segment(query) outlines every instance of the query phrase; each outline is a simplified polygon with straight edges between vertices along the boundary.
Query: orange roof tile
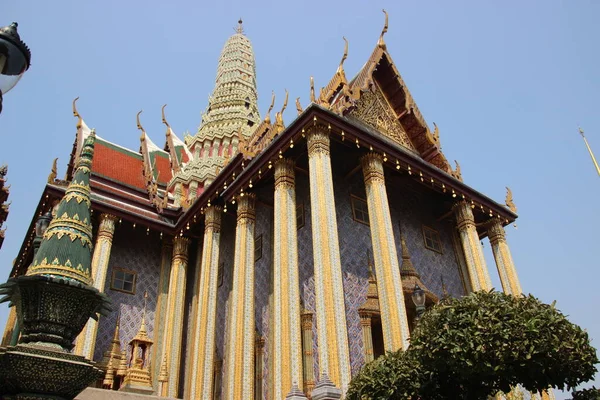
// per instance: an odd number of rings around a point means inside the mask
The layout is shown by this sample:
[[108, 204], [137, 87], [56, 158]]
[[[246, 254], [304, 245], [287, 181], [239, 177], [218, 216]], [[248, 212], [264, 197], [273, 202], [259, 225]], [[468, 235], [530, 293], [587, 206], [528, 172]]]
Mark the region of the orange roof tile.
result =
[[146, 190], [146, 187], [143, 175], [143, 163], [141, 155], [98, 138], [96, 141], [94, 158], [92, 166], [92, 173], [135, 188]]

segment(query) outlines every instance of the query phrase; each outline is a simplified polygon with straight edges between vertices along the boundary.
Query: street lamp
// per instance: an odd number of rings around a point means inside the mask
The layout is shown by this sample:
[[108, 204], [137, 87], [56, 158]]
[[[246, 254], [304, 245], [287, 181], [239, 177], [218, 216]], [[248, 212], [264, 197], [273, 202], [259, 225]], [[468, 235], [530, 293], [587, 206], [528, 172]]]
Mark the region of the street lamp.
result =
[[49, 225], [52, 218], [51, 210], [39, 216], [36, 222], [35, 227], [35, 237], [33, 241], [33, 245], [34, 257], [35, 257], [43, 238], [43, 236]]
[[417, 284], [415, 284], [411, 297], [414, 304], [415, 304], [416, 308], [417, 315], [416, 320], [419, 320], [425, 311], [425, 307], [426, 297], [425, 291]]
[[17, 31], [18, 24], [14, 22], [8, 26], [0, 28], [0, 114], [2, 110], [2, 97], [16, 85], [22, 76], [28, 69], [30, 65], [31, 55], [30, 49], [27, 46], [21, 39]]

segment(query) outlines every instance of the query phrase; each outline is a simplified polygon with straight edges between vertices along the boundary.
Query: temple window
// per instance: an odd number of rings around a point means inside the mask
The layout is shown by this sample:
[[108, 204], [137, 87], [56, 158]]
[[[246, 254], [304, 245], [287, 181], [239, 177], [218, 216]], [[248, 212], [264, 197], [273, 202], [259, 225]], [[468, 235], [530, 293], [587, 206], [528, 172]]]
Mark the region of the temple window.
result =
[[262, 234], [255, 238], [255, 244], [254, 242], [255, 248], [255, 262], [261, 259], [262, 257]]
[[111, 290], [121, 291], [122, 292], [131, 294], [135, 294], [135, 289], [136, 283], [137, 273], [132, 271], [126, 270], [118, 267], [114, 267], [112, 273], [111, 286]]
[[429, 227], [423, 225], [423, 234], [425, 246], [426, 248], [439, 253], [442, 253], [442, 248], [440, 239], [439, 232]]
[[296, 208], [296, 216], [297, 228], [298, 230], [305, 226], [305, 219], [304, 206], [303, 202], [299, 202]]
[[351, 202], [353, 215], [353, 219], [358, 222], [369, 225], [368, 207], [366, 201], [356, 196], [351, 195]]

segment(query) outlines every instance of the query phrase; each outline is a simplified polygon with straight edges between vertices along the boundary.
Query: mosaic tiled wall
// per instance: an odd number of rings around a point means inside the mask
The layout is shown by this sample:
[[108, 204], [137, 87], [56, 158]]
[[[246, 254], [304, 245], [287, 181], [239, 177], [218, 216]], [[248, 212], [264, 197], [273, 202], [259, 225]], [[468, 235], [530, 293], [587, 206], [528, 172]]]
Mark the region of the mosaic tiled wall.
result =
[[[113, 241], [105, 287], [105, 291], [111, 300], [115, 310], [106, 317], [100, 318], [94, 357], [96, 361], [101, 360], [103, 354], [108, 348], [113, 336], [117, 317], [120, 310], [121, 316], [120, 337], [122, 348], [134, 337], [140, 327], [144, 304], [144, 292], [148, 291], [148, 299], [146, 321], [149, 337], [154, 340], [154, 321], [161, 257], [161, 242], [158, 234], [154, 233], [147, 235], [144, 229], [139, 228], [135, 229], [127, 223], [117, 224]], [[137, 272], [135, 294], [130, 294], [110, 289], [113, 269], [115, 266]]]
[[[422, 281], [428, 289], [441, 298], [442, 292], [442, 278], [450, 295], [457, 297], [464, 294], [464, 288], [452, 241], [452, 232], [453, 226], [448, 222], [437, 222], [431, 197], [417, 190], [410, 190], [408, 186], [396, 181], [392, 180], [387, 182], [389, 200], [394, 233], [398, 255], [401, 257], [402, 251], [400, 244], [400, 228], [404, 234], [413, 264], [421, 276]], [[423, 224], [438, 231], [442, 247], [442, 253], [436, 252], [425, 247], [423, 232]]]
[[368, 267], [367, 252], [372, 248], [370, 230], [369, 226], [354, 220], [351, 205], [351, 194], [365, 200], [365, 189], [361, 171], [358, 172], [348, 179], [345, 179], [334, 170], [334, 187], [336, 206], [336, 214], [338, 226], [341, 264], [342, 264], [346, 318], [347, 322], [351, 369], [353, 375], [357, 373], [364, 363], [362, 331], [358, 309], [365, 303], [368, 286]]

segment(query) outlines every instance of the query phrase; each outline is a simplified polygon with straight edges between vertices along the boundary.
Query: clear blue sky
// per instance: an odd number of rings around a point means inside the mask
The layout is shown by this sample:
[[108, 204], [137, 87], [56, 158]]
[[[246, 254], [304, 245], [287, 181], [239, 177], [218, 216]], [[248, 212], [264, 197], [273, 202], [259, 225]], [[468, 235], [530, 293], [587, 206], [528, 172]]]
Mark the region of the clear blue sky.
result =
[[[45, 183], [54, 157], [59, 157], [59, 177], [63, 175], [74, 138], [76, 122], [71, 113], [71, 100], [80, 95], [79, 112], [100, 136], [130, 148], [139, 149], [139, 137], [134, 115], [143, 108], [142, 123], [155, 143], [163, 143], [164, 129], [160, 119], [160, 106], [166, 102], [168, 120], [177, 133], [195, 132], [213, 86], [220, 50], [241, 16], [256, 53], [260, 109], [264, 115], [273, 89], [278, 95], [276, 108], [280, 107], [286, 87], [290, 92], [291, 105], [284, 116], [290, 122], [296, 115], [292, 100], [299, 96], [306, 107], [308, 100], [310, 75], [314, 75], [317, 87], [323, 86], [335, 71], [343, 50], [343, 35], [351, 44], [345, 72], [352, 76], [368, 58], [383, 25], [382, 7], [390, 13], [390, 27], [386, 39], [390, 53], [430, 126], [434, 120], [440, 128], [442, 147], [448, 159], [460, 161], [465, 182], [502, 203], [507, 185], [512, 188], [520, 216], [517, 229], [508, 228], [508, 239], [524, 290], [540, 297], [545, 302], [557, 301], [557, 307], [590, 332], [596, 346], [600, 346], [598, 241], [600, 182], [576, 128], [580, 123], [600, 157], [600, 133], [598, 51], [600, 3], [592, 0], [569, 1], [443, 1], [414, 2], [402, 1], [236, 2], [158, 1], [49, 2], [4, 0], [0, 6], [1, 26], [18, 20], [20, 33], [32, 50], [32, 68], [4, 99], [4, 110], [0, 117], [0, 163], [8, 163], [11, 204], [6, 241], [0, 252], [0, 278], [6, 279]], [[496, 278], [495, 265], [486, 240], [487, 263]], [[0, 307], [0, 327], [4, 327], [7, 311], [5, 306]]]

